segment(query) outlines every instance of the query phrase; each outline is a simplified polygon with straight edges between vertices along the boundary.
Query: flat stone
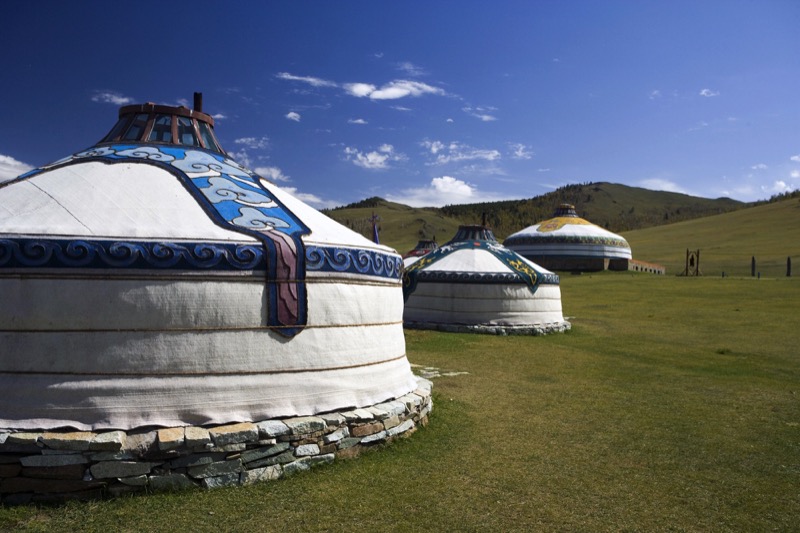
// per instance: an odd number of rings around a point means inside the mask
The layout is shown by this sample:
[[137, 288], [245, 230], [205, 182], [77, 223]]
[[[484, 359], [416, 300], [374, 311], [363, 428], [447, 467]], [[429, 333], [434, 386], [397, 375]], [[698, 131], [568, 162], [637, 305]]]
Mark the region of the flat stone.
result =
[[355, 421], [369, 421], [374, 419], [373, 413], [366, 409], [360, 408], [348, 412], [343, 414], [346, 418], [348, 422]]
[[360, 425], [352, 427], [350, 431], [351, 435], [355, 437], [361, 437], [377, 433], [384, 430], [383, 424], [379, 422], [372, 422], [374, 423]]
[[103, 451], [117, 451], [121, 450], [126, 441], [127, 437], [126, 433], [122, 431], [109, 431], [102, 433], [96, 434], [94, 438], [90, 441], [89, 448], [90, 450]]
[[184, 428], [185, 443], [188, 448], [198, 448], [203, 447], [211, 442], [210, 432], [207, 429], [198, 427], [191, 426]]
[[248, 463], [267, 457], [276, 455], [286, 450], [291, 446], [286, 441], [272, 446], [249, 450], [242, 452], [241, 457], [243, 463]]
[[56, 467], [75, 464], [85, 464], [89, 462], [88, 459], [81, 454], [62, 454], [58, 455], [34, 455], [20, 458], [20, 462], [23, 466], [30, 467]]
[[308, 461], [311, 467], [327, 464], [333, 463], [335, 459], [335, 455], [332, 453], [321, 455], [305, 458], [303, 459]]
[[257, 442], [259, 435], [259, 429], [257, 425], [252, 423], [246, 422], [216, 427], [209, 430], [210, 435], [213, 442], [217, 447], [225, 446], [230, 444], [251, 443]]
[[96, 478], [116, 478], [129, 477], [147, 474], [151, 471], [153, 467], [161, 465], [156, 463], [133, 461], [105, 461], [94, 464], [90, 468], [91, 474]]
[[238, 473], [242, 471], [242, 460], [238, 458], [234, 460], [215, 462], [207, 465], [203, 465], [189, 468], [188, 473], [192, 478], [204, 478], [221, 476], [232, 473], [236, 473], [238, 478]]
[[283, 420], [283, 421], [290, 429], [293, 435], [303, 435], [325, 430], [327, 427], [327, 423], [322, 418], [316, 417], [296, 417]]
[[305, 458], [283, 465], [283, 471], [285, 476], [289, 476], [299, 472], [304, 471], [310, 470], [311, 466], [308, 461], [304, 460]]
[[0, 445], [4, 444], [6, 441], [10, 433], [5, 431], [0, 431]]
[[58, 450], [87, 451], [91, 442], [96, 435], [91, 432], [72, 432], [66, 433], [46, 432], [42, 434], [41, 442], [50, 449]]
[[361, 442], [361, 438], [346, 438], [338, 442], [337, 446], [340, 451], [344, 449], [349, 448], [358, 444]]
[[174, 450], [184, 445], [185, 439], [184, 427], [174, 427], [172, 428], [166, 428], [157, 430], [158, 438], [158, 447], [160, 451]]
[[327, 444], [339, 442], [341, 440], [350, 436], [349, 428], [343, 427], [323, 437], [323, 443]]
[[317, 444], [306, 444], [297, 447], [294, 452], [296, 456], [301, 457], [317, 455], [321, 452]]
[[248, 468], [252, 469], [275, 465], [288, 463], [294, 461], [296, 458], [292, 451], [287, 451], [279, 455], [265, 458], [248, 464]]
[[399, 425], [388, 430], [387, 432], [387, 436], [392, 437], [406, 432], [414, 428], [416, 426], [412, 420], [407, 420]]
[[378, 433], [366, 436], [361, 439], [361, 444], [364, 445], [377, 442], [384, 440], [387, 436], [387, 431], [381, 431]]
[[223, 487], [237, 486], [240, 485], [240, 474], [238, 473], [229, 473], [218, 476], [203, 478], [201, 482], [201, 486], [207, 489], [211, 489]]
[[408, 411], [415, 411], [422, 403], [422, 397], [412, 393], [409, 393], [399, 398], [398, 400], [404, 403]]
[[149, 484], [152, 490], [157, 491], [171, 491], [188, 489], [198, 487], [195, 483], [184, 474], [168, 474], [170, 475], [156, 476], [151, 476], [149, 480]]
[[393, 401], [386, 402], [376, 405], [375, 407], [386, 411], [390, 413], [390, 415], [402, 416], [406, 414], [407, 410], [405, 403], [400, 401], [395, 400]]
[[281, 421], [275, 420], [267, 420], [258, 423], [257, 426], [259, 431], [259, 435], [263, 438], [273, 438], [291, 433], [291, 429]]
[[279, 479], [283, 474], [283, 469], [281, 465], [274, 465], [250, 470], [240, 473], [240, 483], [243, 485], [248, 485], [260, 482]]
[[343, 425], [346, 421], [345, 417], [338, 413], [328, 413], [324, 414], [316, 415], [326, 422], [327, 426], [331, 427], [332, 426], [337, 427]]
[[16, 455], [4, 454], [0, 454], [0, 464], [19, 464], [21, 458], [25, 454]]
[[41, 433], [23, 432], [16, 433], [11, 433], [7, 435], [4, 444], [31, 445], [36, 445], [39, 439], [42, 435]]
[[218, 452], [241, 452], [247, 449], [247, 443], [233, 443], [220, 446], [213, 446], [208, 450]]
[[382, 420], [389, 417], [390, 413], [386, 410], [380, 408], [376, 406], [371, 406], [365, 409], [373, 414], [374, 418], [378, 420]]
[[397, 415], [393, 415], [383, 421], [384, 427], [385, 429], [389, 430], [389, 429], [399, 425], [400, 423], [400, 419]]
[[216, 462], [224, 461], [226, 458], [226, 453], [205, 453], [201, 454], [197, 454], [189, 455], [170, 460], [169, 465], [171, 469], [186, 468], [207, 465]]
[[140, 476], [136, 476], [121, 478], [118, 479], [118, 481], [124, 484], [129, 486], [140, 487], [146, 486], [148, 483], [148, 475], [141, 475]]
[[123, 449], [124, 451], [128, 451], [138, 457], [143, 457], [148, 455], [157, 450], [156, 442], [157, 442], [158, 435], [157, 431], [143, 432], [145, 433], [128, 434]]

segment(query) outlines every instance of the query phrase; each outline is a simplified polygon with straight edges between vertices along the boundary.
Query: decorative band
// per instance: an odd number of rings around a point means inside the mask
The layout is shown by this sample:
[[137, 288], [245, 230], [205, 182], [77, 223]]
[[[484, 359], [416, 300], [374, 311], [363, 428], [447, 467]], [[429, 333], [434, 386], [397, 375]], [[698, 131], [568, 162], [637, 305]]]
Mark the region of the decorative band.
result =
[[[526, 281], [515, 272], [497, 273], [461, 272], [423, 270], [417, 273], [417, 281], [434, 282], [467, 283], [508, 284], [526, 284]], [[538, 284], [544, 284], [559, 285], [560, 279], [557, 274], [547, 273], [537, 273]]]
[[[78, 239], [6, 238], [0, 240], [0, 269], [100, 269], [109, 270], [134, 269], [154, 270], [233, 271], [267, 270], [266, 256], [262, 244], [145, 241], [90, 240]], [[308, 272], [324, 272], [349, 273], [398, 280], [401, 274], [402, 260], [398, 255], [369, 250], [333, 247], [307, 246], [305, 251], [307, 262], [306, 267]]]

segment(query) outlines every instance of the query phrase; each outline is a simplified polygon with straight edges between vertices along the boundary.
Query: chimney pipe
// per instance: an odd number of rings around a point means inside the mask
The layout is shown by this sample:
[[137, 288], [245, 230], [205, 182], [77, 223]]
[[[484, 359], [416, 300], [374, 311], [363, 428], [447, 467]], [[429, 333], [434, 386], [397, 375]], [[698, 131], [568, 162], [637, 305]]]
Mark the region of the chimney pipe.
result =
[[194, 92], [194, 103], [193, 108], [195, 111], [202, 112], [202, 93], [198, 92]]

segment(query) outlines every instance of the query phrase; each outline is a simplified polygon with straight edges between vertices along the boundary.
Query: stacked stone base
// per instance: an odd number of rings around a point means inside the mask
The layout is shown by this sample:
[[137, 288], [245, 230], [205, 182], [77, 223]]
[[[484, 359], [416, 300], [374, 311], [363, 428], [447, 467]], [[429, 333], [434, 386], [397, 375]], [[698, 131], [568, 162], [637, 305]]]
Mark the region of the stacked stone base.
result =
[[134, 431], [76, 432], [58, 431], [26, 432], [0, 429], [0, 503], [10, 505], [34, 502], [58, 502], [73, 499], [93, 499], [139, 492], [246, 485], [276, 479], [339, 459], [355, 457], [366, 448], [411, 434], [421, 425], [425, 425], [432, 407], [431, 382], [418, 377], [418, 389], [399, 398], [369, 407], [309, 416], [209, 427], [181, 427]]
[[522, 335], [539, 336], [554, 333], [559, 333], [567, 331], [571, 329], [571, 323], [567, 321], [547, 324], [523, 325], [503, 325], [481, 324], [468, 325], [464, 324], [452, 324], [428, 322], [413, 322], [405, 321], [404, 327], [410, 329], [425, 329], [456, 333], [478, 333], [504, 336], [515, 335]]

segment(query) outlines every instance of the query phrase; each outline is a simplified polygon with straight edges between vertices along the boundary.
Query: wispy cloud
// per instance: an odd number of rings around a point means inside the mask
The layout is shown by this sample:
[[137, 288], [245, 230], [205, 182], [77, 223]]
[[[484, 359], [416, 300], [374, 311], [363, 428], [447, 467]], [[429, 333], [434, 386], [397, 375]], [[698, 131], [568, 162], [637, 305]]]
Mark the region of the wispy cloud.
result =
[[211, 116], [215, 120], [224, 120], [228, 118], [227, 115], [221, 113], [217, 113]]
[[496, 111], [498, 108], [490, 107], [465, 107], [461, 109], [464, 111], [464, 112], [485, 122], [494, 121], [498, 119], [495, 116], [489, 113]]
[[305, 83], [315, 87], [333, 87], [342, 89], [351, 96], [376, 100], [393, 100], [408, 97], [417, 97], [425, 95], [447, 95], [443, 89], [419, 81], [399, 79], [391, 81], [380, 87], [374, 84], [361, 82], [354, 82], [341, 84], [320, 78], [308, 76], [299, 76], [284, 72], [275, 75], [280, 79]]
[[298, 113], [293, 111], [288, 113], [285, 116], [285, 118], [292, 121], [299, 122], [301, 121], [301, 115]]
[[391, 106], [391, 108], [400, 111], [405, 111], [403, 112], [411, 111], [412, 109], [407, 107], [401, 106]]
[[410, 62], [402, 62], [397, 64], [397, 69], [405, 73], [410, 76], [417, 77], [422, 76], [426, 74], [425, 70], [418, 66], [417, 66]]
[[790, 159], [790, 160], [796, 162], [800, 162], [800, 154], [789, 157], [791, 158]]
[[253, 169], [256, 174], [273, 182], [286, 182], [290, 181], [290, 177], [284, 174], [283, 173], [280, 168], [272, 166], [265, 167], [257, 167]]
[[113, 91], [96, 91], [91, 98], [93, 102], [106, 103], [110, 103], [119, 106], [130, 104], [134, 101], [133, 98], [125, 96]]
[[401, 161], [407, 159], [404, 154], [396, 152], [393, 146], [388, 144], [383, 144], [376, 150], [368, 152], [364, 152], [352, 147], [346, 147], [344, 150], [346, 160], [350, 161], [357, 166], [367, 169], [374, 170], [380, 170], [389, 168], [390, 162]]
[[369, 123], [364, 119], [359, 118], [357, 119], [350, 119], [349, 118], [348, 123], [352, 124], [363, 125], [365, 125]]
[[315, 87], [338, 87], [337, 83], [327, 80], [315, 77], [307, 76], [297, 76], [286, 72], [282, 72], [275, 75], [280, 79], [291, 81], [297, 81], [305, 83]]
[[347, 84], [345, 88], [349, 94], [359, 97], [367, 97], [373, 100], [393, 100], [408, 97], [419, 97], [427, 94], [434, 95], [446, 95], [443, 89], [421, 82], [410, 80], [394, 80], [378, 88], [372, 84], [360, 83]]
[[385, 194], [387, 200], [400, 203], [414, 207], [439, 207], [450, 204], [461, 204], [508, 199], [507, 196], [479, 191], [476, 186], [447, 175], [433, 178], [429, 184], [422, 187], [410, 188], [394, 193]]
[[512, 159], [524, 160], [531, 159], [533, 155], [533, 153], [529, 147], [523, 144], [519, 143], [509, 143], [509, 147], [511, 154]]
[[421, 143], [433, 157], [433, 161], [428, 164], [440, 165], [455, 162], [474, 160], [480, 160], [493, 161], [501, 158], [501, 154], [498, 150], [490, 149], [478, 149], [456, 142], [451, 142], [447, 144], [437, 141], [426, 141]]
[[710, 89], [704, 88], [699, 93], [700, 96], [707, 97], [714, 97], [720, 95], [719, 91], [714, 91]]
[[0, 183], [10, 180], [33, 169], [32, 166], [17, 160], [10, 156], [0, 154]]
[[751, 169], [754, 170], [764, 170], [768, 169], [768, 166], [767, 165], [763, 163], [761, 163], [751, 166]]
[[245, 137], [236, 139], [234, 142], [236, 144], [242, 145], [247, 148], [254, 149], [266, 149], [269, 145], [269, 137], [263, 136], [258, 138], [254, 137]]
[[660, 90], [652, 90], [649, 95], [649, 99], [653, 100], [658, 99], [662, 97], [662, 94]]

